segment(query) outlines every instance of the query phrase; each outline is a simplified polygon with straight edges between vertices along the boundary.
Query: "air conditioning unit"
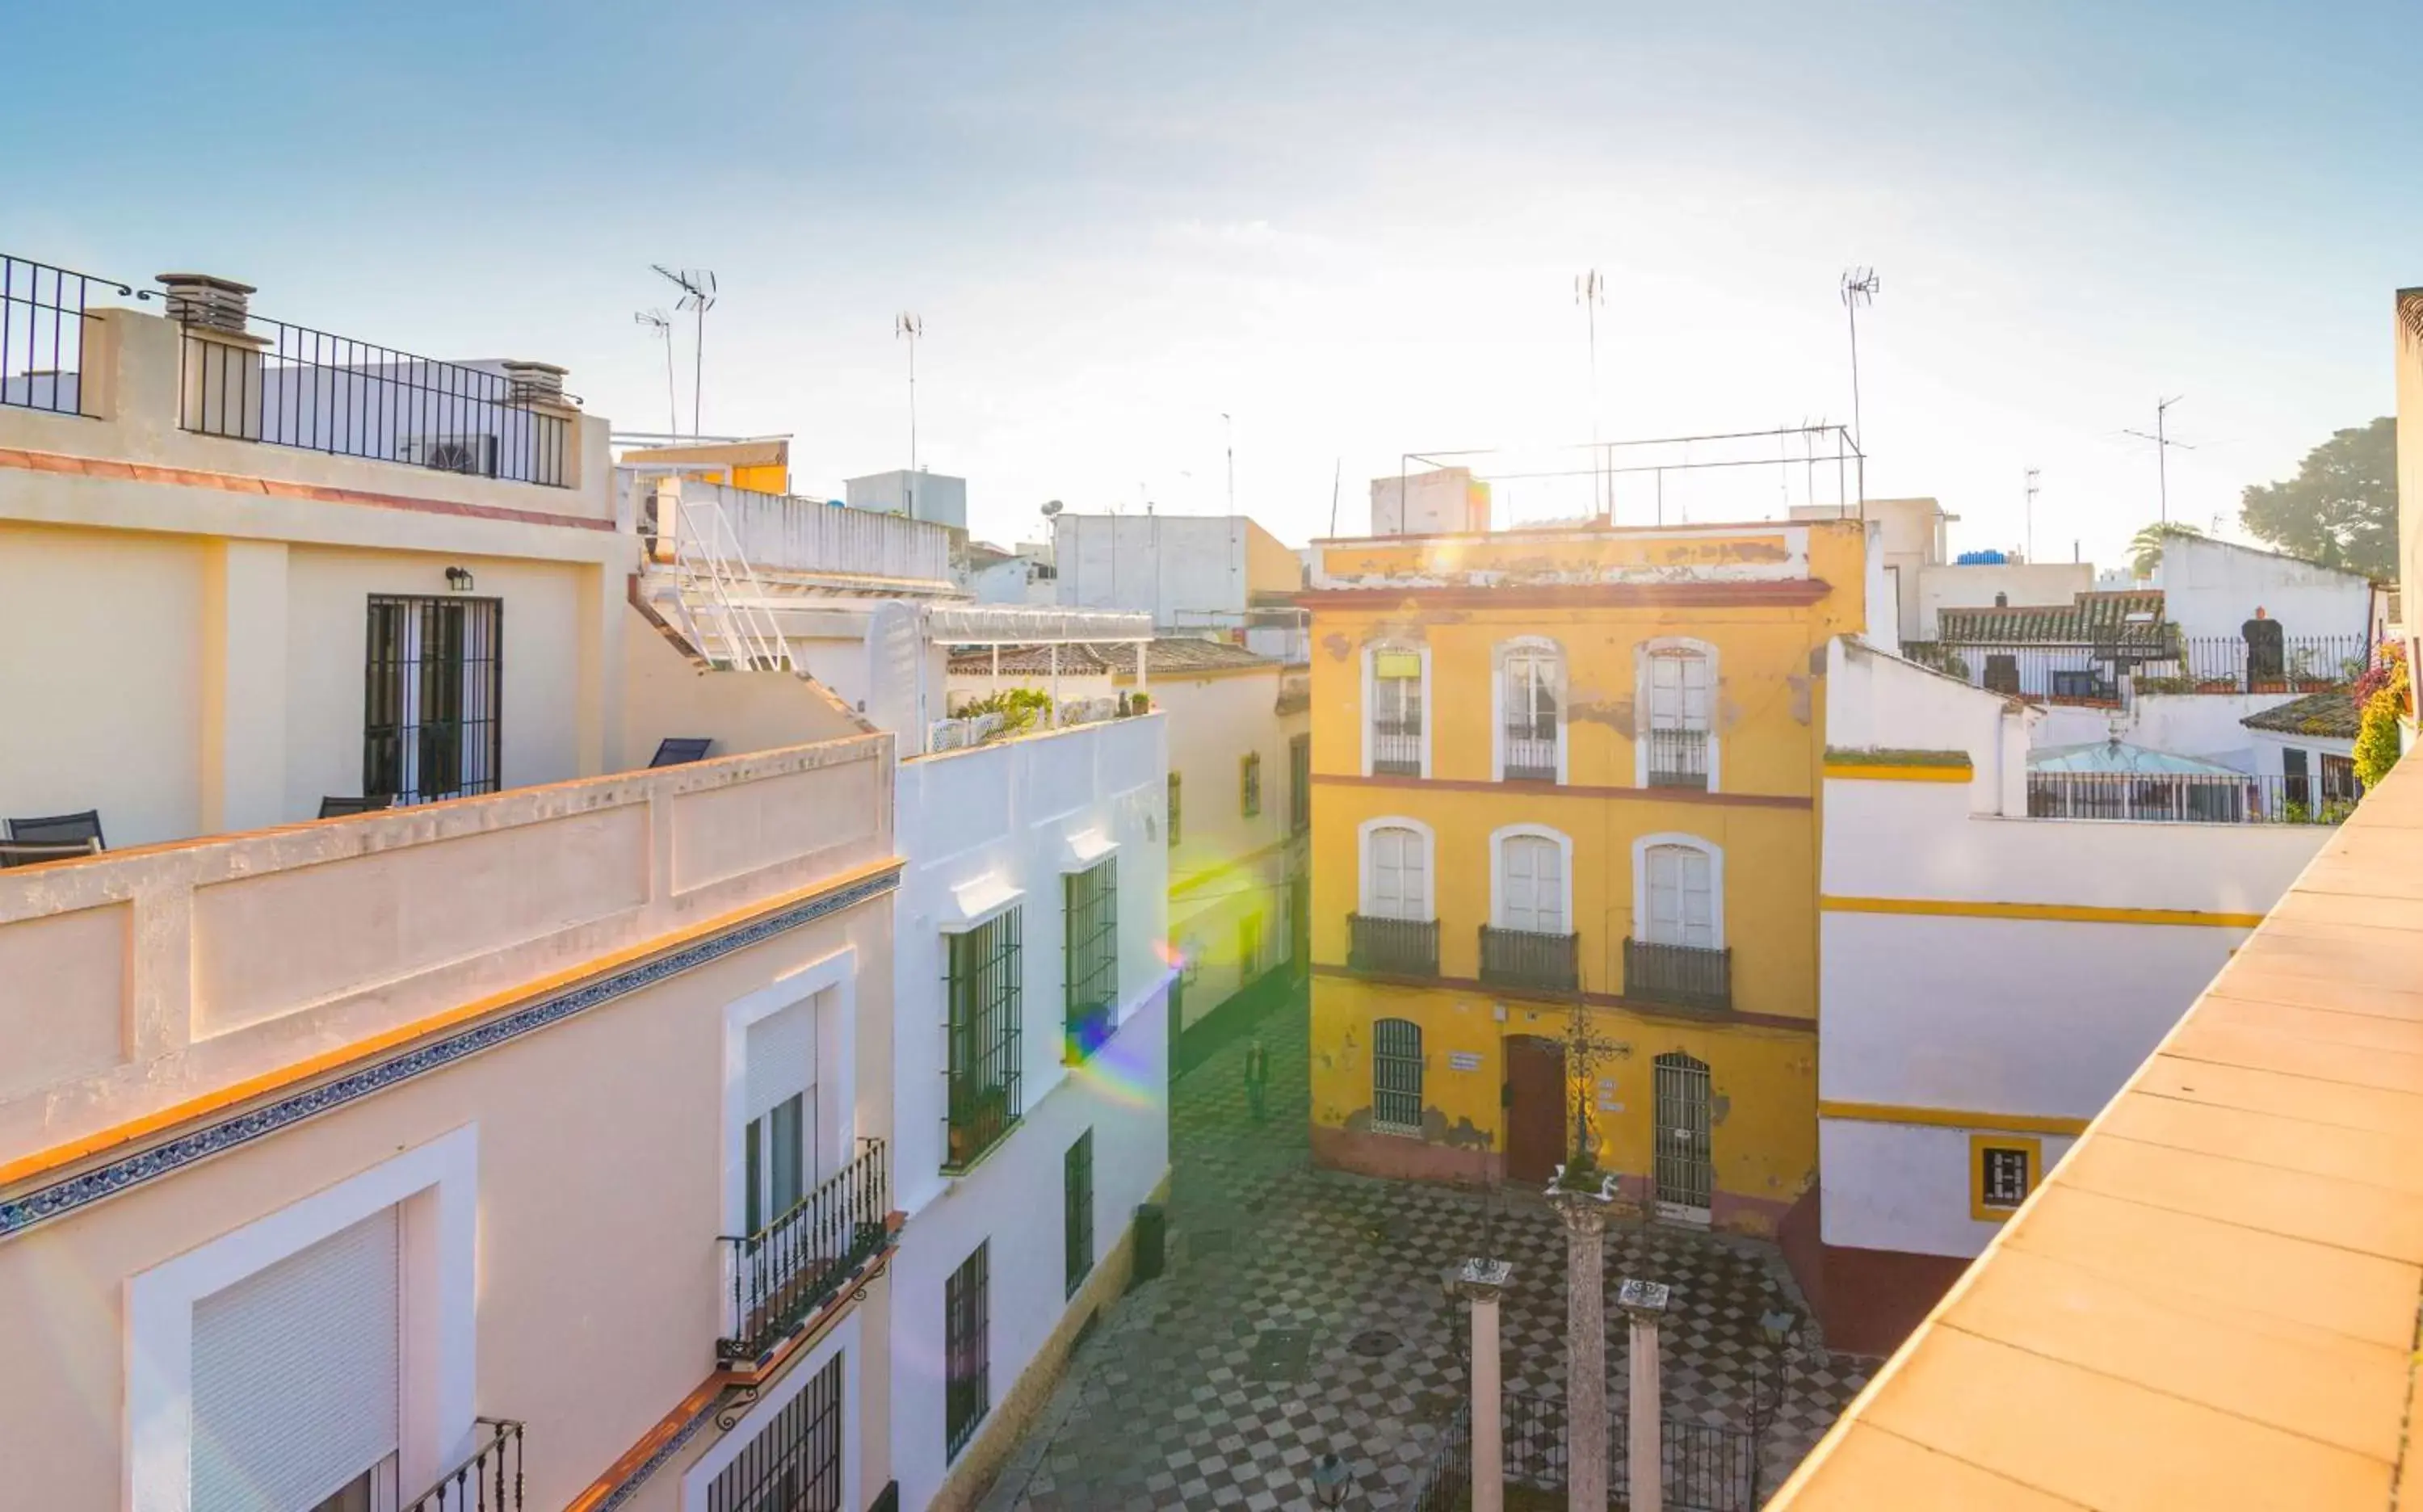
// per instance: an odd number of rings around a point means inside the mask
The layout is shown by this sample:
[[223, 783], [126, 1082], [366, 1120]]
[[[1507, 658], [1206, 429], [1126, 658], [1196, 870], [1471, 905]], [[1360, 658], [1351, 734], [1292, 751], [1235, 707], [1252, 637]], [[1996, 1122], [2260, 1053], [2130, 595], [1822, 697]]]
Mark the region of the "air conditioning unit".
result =
[[402, 441], [399, 460], [437, 470], [486, 477], [497, 476], [498, 438], [493, 435], [407, 437]]

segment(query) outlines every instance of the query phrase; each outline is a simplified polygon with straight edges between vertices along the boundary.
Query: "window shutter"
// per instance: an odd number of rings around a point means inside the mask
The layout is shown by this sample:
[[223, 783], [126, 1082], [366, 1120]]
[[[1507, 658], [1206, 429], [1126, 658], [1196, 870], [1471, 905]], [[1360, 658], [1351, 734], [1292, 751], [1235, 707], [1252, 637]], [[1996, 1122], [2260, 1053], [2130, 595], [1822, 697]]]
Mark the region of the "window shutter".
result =
[[1649, 941], [1655, 944], [1684, 944], [1681, 867], [1680, 857], [1686, 853], [1680, 847], [1655, 846], [1648, 851], [1647, 863]]
[[1506, 841], [1503, 864], [1507, 887], [1508, 928], [1551, 934], [1565, 933], [1562, 907], [1561, 852], [1555, 841], [1537, 836], [1517, 836]]
[[259, 1512], [310, 1507], [395, 1453], [399, 1440], [399, 1247], [396, 1211], [390, 1207], [195, 1304], [192, 1341], [192, 1512]]
[[1711, 880], [1710, 859], [1704, 851], [1677, 848], [1680, 878], [1682, 929], [1680, 943], [1702, 948], [1713, 947], [1715, 941], [1715, 914]]
[[1404, 917], [1404, 893], [1403, 856], [1400, 842], [1404, 833], [1394, 828], [1373, 831], [1370, 839], [1372, 871], [1372, 906], [1375, 916], [1388, 918]]
[[814, 999], [796, 1003], [747, 1026], [744, 1120], [754, 1120], [771, 1111], [779, 1104], [815, 1084], [816, 1074]]

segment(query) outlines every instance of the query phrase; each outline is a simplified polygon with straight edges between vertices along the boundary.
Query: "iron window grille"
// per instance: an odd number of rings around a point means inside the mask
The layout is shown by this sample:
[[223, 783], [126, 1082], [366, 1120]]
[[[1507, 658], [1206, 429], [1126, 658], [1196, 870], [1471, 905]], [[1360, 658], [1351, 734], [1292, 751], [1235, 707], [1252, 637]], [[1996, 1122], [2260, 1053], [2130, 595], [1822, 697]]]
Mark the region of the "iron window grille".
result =
[[947, 1107], [945, 1174], [961, 1171], [1007, 1135], [1021, 1116], [1021, 910], [1014, 907], [975, 929], [949, 936]]
[[1349, 968], [1361, 972], [1409, 977], [1434, 977], [1438, 975], [1437, 923], [1433, 920], [1386, 918], [1358, 914], [1350, 915]]
[[1731, 1008], [1730, 949], [1652, 943], [1627, 938], [1624, 943], [1624, 994], [1631, 997], [1682, 1007], [1723, 1011]]
[[1557, 741], [1560, 712], [1556, 690], [1557, 665], [1554, 658], [1537, 649], [1511, 655], [1504, 668], [1505, 727], [1501, 780], [1552, 782], [1558, 781]]
[[1372, 725], [1372, 771], [1375, 775], [1420, 776], [1421, 769], [1422, 724], [1419, 699], [1410, 693], [1404, 700], [1401, 717], [1374, 719]]
[[1373, 1128], [1401, 1133], [1418, 1133], [1422, 1126], [1424, 1061], [1421, 1027], [1407, 1020], [1383, 1019], [1375, 1022], [1373, 1033], [1373, 1084], [1371, 1121]]
[[1172, 771], [1167, 777], [1166, 825], [1168, 846], [1174, 850], [1180, 843], [1182, 825], [1181, 774]]
[[1065, 1297], [1073, 1297], [1090, 1273], [1094, 1263], [1094, 1171], [1093, 1131], [1089, 1128], [1069, 1145], [1064, 1155], [1064, 1240]]
[[1981, 1202], [1983, 1206], [2001, 1209], [2016, 1209], [2026, 1200], [2030, 1187], [2029, 1152], [2023, 1148], [1987, 1146], [1981, 1150]]
[[94, 292], [134, 293], [126, 285], [25, 260], [0, 254], [0, 404], [55, 414], [97, 417], [83, 380], [87, 336], [95, 317], [89, 312], [88, 298]]
[[718, 1343], [718, 1354], [726, 1363], [757, 1359], [838, 1295], [846, 1281], [889, 1241], [888, 1151], [880, 1139], [865, 1138], [860, 1155], [768, 1224], [746, 1237], [723, 1236], [731, 1274], [730, 1333]]
[[956, 1459], [989, 1411], [989, 1240], [980, 1244], [945, 1282], [945, 1412], [946, 1459]]
[[843, 1355], [837, 1352], [708, 1485], [707, 1512], [839, 1512], [842, 1498], [843, 1415]]
[[1704, 729], [1680, 728], [1654, 728], [1649, 732], [1648, 786], [1705, 789], [1708, 777], [1708, 734]]
[[1551, 933], [1481, 926], [1480, 980], [1494, 985], [1562, 993], [1572, 993], [1578, 988], [1577, 936], [1568, 933]]
[[368, 608], [363, 775], [363, 792], [406, 804], [492, 792], [500, 787], [501, 601], [494, 598], [371, 596]]
[[1071, 1064], [1081, 1063], [1107, 1040], [1113, 1028], [1118, 991], [1118, 962], [1116, 859], [1115, 855], [1064, 878], [1064, 955], [1066, 1060]]
[[1258, 818], [1261, 810], [1261, 765], [1259, 753], [1248, 753], [1240, 759], [1241, 784], [1241, 817], [1247, 819]]
[[1309, 734], [1291, 736], [1290, 742], [1291, 787], [1290, 791], [1290, 836], [1302, 836], [1308, 833], [1310, 825], [1311, 742]]

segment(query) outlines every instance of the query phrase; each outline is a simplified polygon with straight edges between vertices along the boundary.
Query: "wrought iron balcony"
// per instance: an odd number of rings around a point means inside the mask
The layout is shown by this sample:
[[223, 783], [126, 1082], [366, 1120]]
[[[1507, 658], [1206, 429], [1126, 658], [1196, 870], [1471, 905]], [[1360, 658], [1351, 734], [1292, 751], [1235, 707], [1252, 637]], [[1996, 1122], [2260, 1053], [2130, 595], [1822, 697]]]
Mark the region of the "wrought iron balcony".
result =
[[745, 1238], [723, 1236], [731, 1267], [730, 1334], [717, 1342], [718, 1358], [727, 1362], [757, 1359], [839, 1293], [860, 1265], [887, 1243], [889, 1202], [887, 1151], [882, 1140], [869, 1138], [856, 1158], [757, 1233]]
[[1558, 780], [1557, 742], [1554, 721], [1526, 721], [1510, 724], [1505, 731], [1502, 780], [1553, 782]]
[[1373, 917], [1357, 914], [1350, 915], [1350, 968], [1354, 970], [1386, 975], [1433, 977], [1438, 973], [1438, 927], [1436, 921]]
[[1648, 731], [1648, 786], [1704, 789], [1708, 787], [1708, 733], [1701, 729], [1660, 728]]
[[403, 1508], [401, 1512], [518, 1512], [523, 1504], [523, 1424], [519, 1421], [476, 1418], [475, 1449], [471, 1456]]
[[1409, 708], [1401, 719], [1374, 719], [1371, 729], [1372, 772], [1379, 775], [1420, 776], [1422, 769], [1423, 726], [1421, 711], [1417, 707]]
[[1492, 985], [1571, 994], [1578, 988], [1577, 940], [1575, 934], [1540, 932], [1481, 926], [1480, 979]]
[[1624, 996], [1694, 1009], [1723, 1011], [1731, 1009], [1730, 949], [1650, 943], [1627, 938], [1624, 943]]

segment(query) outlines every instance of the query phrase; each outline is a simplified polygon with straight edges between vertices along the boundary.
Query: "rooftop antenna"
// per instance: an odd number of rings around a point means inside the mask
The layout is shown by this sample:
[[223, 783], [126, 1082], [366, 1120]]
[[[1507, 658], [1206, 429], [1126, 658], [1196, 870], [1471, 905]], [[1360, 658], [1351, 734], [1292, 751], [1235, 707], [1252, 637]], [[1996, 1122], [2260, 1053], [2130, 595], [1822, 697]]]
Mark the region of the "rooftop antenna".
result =
[[2158, 400], [2156, 431], [2151, 434], [2125, 427], [2122, 433], [2156, 443], [2158, 459], [2158, 484], [2162, 524], [2167, 524], [2167, 498], [2166, 455], [2170, 448], [2195, 449], [2193, 445], [2166, 438], [2166, 410], [2183, 400], [2184, 394]]
[[1333, 491], [1328, 533], [1331, 538], [1335, 538], [1337, 533], [1337, 521], [1339, 501], [1339, 490], [1342, 478], [1342, 455], [1335, 459], [1333, 473]]
[[1593, 474], [1593, 504], [1595, 513], [1611, 514], [1611, 501], [1605, 500], [1602, 481], [1610, 482], [1604, 473], [1608, 461], [1602, 455], [1599, 423], [1599, 407], [1595, 349], [1595, 310], [1605, 303], [1605, 279], [1593, 267], [1575, 279], [1575, 300], [1585, 310], [1588, 331], [1590, 369], [1590, 401]]
[[2040, 469], [2032, 466], [2025, 469], [2025, 554], [2028, 561], [2034, 563], [2033, 539], [2033, 507], [2039, 490]]
[[1235, 514], [1233, 430], [1232, 417], [1228, 412], [1222, 412], [1226, 451], [1227, 475], [1227, 514], [1233, 517]]
[[1864, 440], [1861, 416], [1861, 401], [1857, 346], [1857, 310], [1863, 306], [1870, 304], [1880, 290], [1880, 278], [1872, 267], [1861, 266], [1845, 270], [1840, 280], [1840, 294], [1848, 315], [1854, 412], [1851, 438], [1864, 455]]
[[918, 466], [918, 441], [915, 390], [915, 351], [923, 333], [922, 317], [915, 312], [902, 311], [895, 316], [895, 338], [908, 342], [908, 386], [910, 438], [910, 460], [908, 490], [911, 516], [914, 517], [913, 495]]
[[669, 434], [678, 438], [678, 415], [673, 347], [673, 324], [669, 316], [659, 308], [634, 313], [635, 323], [651, 329], [663, 342], [667, 364], [669, 410]]
[[702, 436], [704, 322], [706, 313], [716, 302], [717, 280], [713, 271], [702, 269], [672, 270], [661, 264], [652, 264], [655, 271], [683, 291], [675, 309], [694, 313], [696, 324], [694, 346], [693, 417], [693, 438]]

